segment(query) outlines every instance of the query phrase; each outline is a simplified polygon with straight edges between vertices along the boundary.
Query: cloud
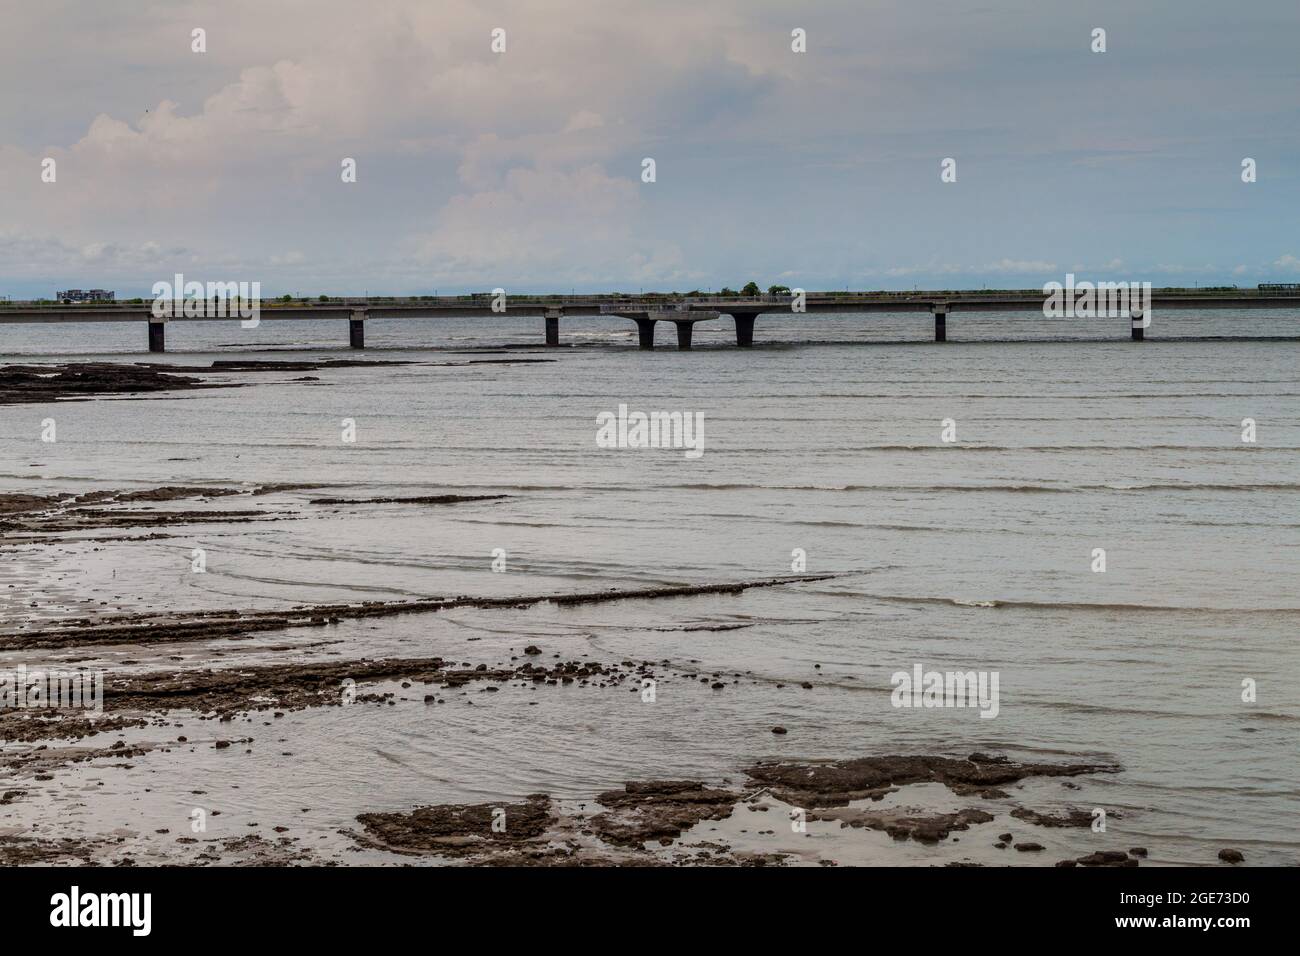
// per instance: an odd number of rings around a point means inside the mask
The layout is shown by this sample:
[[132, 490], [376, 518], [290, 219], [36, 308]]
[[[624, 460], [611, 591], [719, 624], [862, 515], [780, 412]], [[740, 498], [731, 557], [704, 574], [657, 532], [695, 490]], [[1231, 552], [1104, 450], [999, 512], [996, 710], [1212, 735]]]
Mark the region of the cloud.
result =
[[514, 167], [505, 172], [498, 186], [458, 195], [439, 213], [432, 231], [415, 239], [413, 253], [439, 279], [460, 279], [491, 287], [521, 282], [547, 288], [574, 282], [667, 281], [684, 276], [684, 256], [674, 243], [644, 237], [638, 228], [641, 207], [640, 182], [612, 177], [598, 164], [572, 170]]
[[[936, 16], [919, 4], [830, 0], [798, 9], [746, 0], [550, 0], [546, 3], [402, 0], [231, 0], [215, 5], [18, 5], [6, 14], [6, 56], [0, 60], [0, 228], [14, 238], [0, 281], [51, 276], [73, 285], [143, 284], [178, 267], [265, 283], [325, 283], [319, 291], [463, 289], [492, 285], [695, 286], [793, 277], [835, 288], [857, 279], [997, 281], [1064, 271], [1057, 263], [1107, 263], [1100, 270], [1226, 277], [1216, 257], [1294, 274], [1274, 212], [1300, 203], [1293, 96], [1263, 66], [1283, 61], [1300, 12], [1280, 0], [1262, 0], [1236, 16], [1231, 44], [1215, 45], [1220, 23], [1213, 12], [1159, 0], [1129, 12], [1129, 34], [1145, 37], [1142, 57], [1088, 55], [1072, 13], [1016, 0], [1014, 18], [977, 5]], [[1249, 206], [1242, 206], [1236, 158], [1222, 170], [1211, 157], [1238, 156], [1263, 130], [1272, 154]], [[1213, 50], [1224, 81], [1208, 91], [1188, 37]], [[936, 161], [958, 156], [961, 182], [941, 186]], [[657, 158], [659, 182], [639, 182], [643, 156]], [[792, 27], [808, 29], [808, 53], [790, 51]], [[193, 26], [206, 28], [208, 53], [189, 51]], [[357, 183], [339, 180], [342, 157], [357, 159]], [[45, 156], [58, 162], [57, 184], [39, 181]], [[507, 53], [491, 52], [490, 30], [507, 29]], [[1175, 16], [1181, 31], [1159, 29]]]

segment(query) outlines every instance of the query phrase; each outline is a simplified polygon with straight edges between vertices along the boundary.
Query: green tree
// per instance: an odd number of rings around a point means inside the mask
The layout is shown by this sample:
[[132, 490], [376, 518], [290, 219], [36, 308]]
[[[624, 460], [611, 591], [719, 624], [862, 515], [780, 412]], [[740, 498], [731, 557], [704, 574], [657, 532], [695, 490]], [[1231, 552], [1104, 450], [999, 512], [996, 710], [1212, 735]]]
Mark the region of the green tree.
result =
[[789, 294], [791, 291], [789, 287], [782, 285], [773, 285], [768, 288], [768, 293], [773, 295], [784, 294]]
[[745, 285], [741, 291], [741, 295], [752, 297], [760, 296], [760, 289], [756, 282], [750, 281]]

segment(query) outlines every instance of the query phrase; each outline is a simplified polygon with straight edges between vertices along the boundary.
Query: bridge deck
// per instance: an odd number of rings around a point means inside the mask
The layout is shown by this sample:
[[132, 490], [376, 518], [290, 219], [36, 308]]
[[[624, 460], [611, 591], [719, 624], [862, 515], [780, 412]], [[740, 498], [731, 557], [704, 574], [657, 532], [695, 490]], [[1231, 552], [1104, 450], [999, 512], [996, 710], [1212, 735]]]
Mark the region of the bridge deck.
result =
[[[350, 346], [363, 349], [366, 319], [437, 319], [503, 315], [544, 317], [545, 342], [549, 346], [559, 346], [559, 324], [562, 317], [607, 315], [636, 320], [641, 348], [654, 348], [654, 328], [658, 321], [671, 321], [677, 325], [679, 348], [690, 349], [692, 324], [726, 313], [734, 317], [738, 346], [752, 346], [755, 319], [762, 314], [794, 312], [795, 300], [786, 294], [751, 297], [593, 296], [516, 296], [495, 309], [493, 296], [404, 299], [332, 299], [327, 301], [257, 302], [257, 321], [348, 320]], [[947, 317], [952, 313], [1043, 312], [1048, 295], [1037, 291], [984, 293], [931, 291], [911, 293], [812, 293], [803, 297], [801, 313], [855, 314], [933, 313], [935, 342], [947, 341]], [[95, 322], [145, 322], [148, 326], [148, 349], [157, 353], [165, 350], [165, 325], [172, 322], [244, 321], [233, 301], [202, 316], [154, 317], [151, 301], [70, 305], [50, 302], [0, 303], [0, 324], [77, 324]], [[1300, 293], [1171, 291], [1150, 293], [1149, 313], [1193, 309], [1300, 309]], [[1134, 313], [1131, 338], [1142, 341], [1149, 317]]]

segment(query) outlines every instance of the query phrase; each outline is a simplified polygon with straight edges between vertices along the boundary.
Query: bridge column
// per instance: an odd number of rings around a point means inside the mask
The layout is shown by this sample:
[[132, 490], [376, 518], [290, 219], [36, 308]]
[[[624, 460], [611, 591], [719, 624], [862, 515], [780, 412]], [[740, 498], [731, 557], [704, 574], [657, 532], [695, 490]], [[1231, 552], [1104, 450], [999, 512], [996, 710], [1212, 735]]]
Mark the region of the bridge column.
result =
[[934, 307], [934, 340], [937, 342], [946, 342], [946, 332], [947, 304]]
[[150, 321], [148, 324], [148, 348], [151, 353], [155, 352], [160, 353], [165, 352], [165, 322], [160, 322]]
[[748, 348], [753, 346], [753, 331], [757, 313], [732, 313], [735, 324], [737, 343], [738, 347]]
[[654, 335], [656, 320], [648, 318], [636, 318], [639, 336], [639, 346], [643, 349], [654, 349]]
[[674, 320], [677, 329], [678, 347], [679, 350], [690, 350], [692, 346], [692, 339], [694, 320]]
[[547, 309], [545, 315], [545, 342], [547, 347], [554, 347], [559, 345], [559, 324], [562, 313], [562, 309]]
[[1144, 341], [1145, 322], [1143, 314], [1141, 310], [1135, 309], [1131, 311], [1131, 341]]
[[354, 349], [365, 349], [365, 311], [353, 311], [349, 323], [349, 339], [350, 347]]

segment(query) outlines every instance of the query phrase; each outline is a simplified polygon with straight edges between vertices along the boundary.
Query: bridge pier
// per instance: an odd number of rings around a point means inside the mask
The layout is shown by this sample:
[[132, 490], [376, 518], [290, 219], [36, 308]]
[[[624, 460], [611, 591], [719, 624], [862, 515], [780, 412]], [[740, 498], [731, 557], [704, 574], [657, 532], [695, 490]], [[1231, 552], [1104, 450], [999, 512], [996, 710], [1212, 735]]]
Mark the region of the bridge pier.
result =
[[639, 347], [642, 349], [654, 349], [654, 335], [656, 320], [649, 318], [636, 318], [639, 336]]
[[148, 348], [151, 353], [160, 353], [165, 352], [165, 323], [150, 321], [148, 324]]
[[758, 313], [732, 313], [735, 324], [737, 347], [748, 348], [753, 346], [753, 333], [755, 321]]
[[1139, 310], [1134, 310], [1131, 314], [1131, 341], [1144, 341], [1144, 336], [1145, 326], [1143, 313]]
[[349, 320], [349, 343], [351, 348], [356, 349], [365, 349], [365, 312], [353, 312], [352, 316]]
[[692, 339], [694, 320], [674, 320], [677, 329], [678, 347], [679, 350], [690, 350], [692, 346]]
[[945, 307], [944, 309], [936, 309], [934, 312], [934, 338], [935, 342], [946, 342], [946, 327], [947, 311]]
[[549, 347], [555, 347], [559, 345], [559, 324], [562, 311], [558, 309], [548, 309], [545, 314], [545, 344]]

